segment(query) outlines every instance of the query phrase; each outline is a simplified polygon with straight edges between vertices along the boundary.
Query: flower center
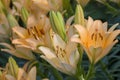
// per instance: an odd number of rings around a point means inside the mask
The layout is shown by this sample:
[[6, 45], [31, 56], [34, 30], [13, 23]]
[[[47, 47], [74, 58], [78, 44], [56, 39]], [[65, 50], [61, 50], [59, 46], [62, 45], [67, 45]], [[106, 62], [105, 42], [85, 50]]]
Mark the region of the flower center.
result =
[[91, 35], [91, 39], [93, 42], [94, 47], [98, 47], [102, 45], [103, 36], [102, 35], [100, 32], [99, 33], [97, 28], [94, 33]]
[[54, 51], [56, 51], [56, 55], [61, 61], [65, 61], [68, 62], [68, 60], [66, 56], [66, 52], [65, 49], [63, 49], [58, 46], [56, 46], [56, 50]]
[[40, 39], [44, 34], [44, 33], [43, 29], [40, 29], [36, 26], [32, 27], [31, 27], [27, 29], [29, 35], [34, 37], [36, 40], [40, 40]]

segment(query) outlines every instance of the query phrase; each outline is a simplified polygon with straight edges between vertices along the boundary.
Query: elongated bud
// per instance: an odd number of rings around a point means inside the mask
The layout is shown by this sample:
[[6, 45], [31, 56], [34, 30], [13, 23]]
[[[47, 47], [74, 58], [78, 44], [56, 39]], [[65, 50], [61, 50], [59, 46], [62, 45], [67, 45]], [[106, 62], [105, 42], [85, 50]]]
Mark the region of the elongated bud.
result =
[[22, 7], [21, 9], [22, 21], [23, 19], [24, 23], [27, 23], [28, 18], [29, 14], [26, 8], [24, 7]]
[[10, 56], [8, 63], [9, 61], [9, 71], [11, 74], [13, 76], [17, 78], [18, 70], [19, 68], [15, 60], [11, 57]]
[[3, 4], [1, 0], [0, 1], [0, 12], [4, 12], [5, 15], [7, 15], [7, 11]]
[[7, 19], [9, 23], [9, 25], [10, 27], [19, 26], [18, 22], [17, 21], [13, 15], [9, 14], [7, 15]]
[[77, 5], [75, 15], [75, 24], [83, 25], [84, 27], [85, 23], [85, 22], [83, 10], [81, 6], [82, 5]]
[[90, 0], [75, 0], [83, 7], [85, 7], [88, 3]]
[[52, 27], [53, 31], [61, 36], [61, 37], [65, 42], [66, 40], [66, 34], [64, 21], [62, 16], [60, 12], [56, 12], [52, 11], [50, 13], [50, 20]]

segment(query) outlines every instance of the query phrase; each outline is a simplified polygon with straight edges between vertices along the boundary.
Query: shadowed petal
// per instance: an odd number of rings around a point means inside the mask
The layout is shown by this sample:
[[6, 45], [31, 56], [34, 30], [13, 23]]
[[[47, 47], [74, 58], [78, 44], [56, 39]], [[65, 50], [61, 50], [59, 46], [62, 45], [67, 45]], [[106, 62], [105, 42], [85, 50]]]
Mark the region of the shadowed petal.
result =
[[120, 24], [118, 23], [114, 24], [108, 31], [109, 32], [111, 32]]
[[120, 30], [116, 30], [111, 33], [110, 34], [107, 39], [106, 43], [106, 47], [107, 46], [112, 43], [115, 38], [120, 34]]
[[28, 35], [27, 30], [21, 27], [14, 27], [12, 28], [15, 33], [20, 37], [22, 38], [26, 38]]
[[54, 52], [48, 48], [46, 47], [41, 46], [40, 45], [39, 50], [41, 50], [46, 57], [47, 58], [49, 59], [56, 58], [56, 56]]
[[28, 75], [28, 79], [26, 80], [36, 80], [36, 67], [34, 67], [29, 71]]
[[95, 59], [95, 64], [97, 62], [106, 55], [108, 54], [108, 53], [111, 49], [118, 41], [119, 40], [114, 40], [116, 41], [112, 42], [112, 44], [108, 45], [101, 54], [102, 55], [97, 56], [96, 61]]
[[86, 42], [88, 33], [86, 29], [84, 29], [86, 28], [80, 25], [75, 25], [76, 30], [77, 29], [80, 36], [80, 38], [82, 42]]
[[66, 45], [66, 44], [59, 35], [55, 34], [53, 36], [53, 43], [55, 50], [57, 46], [58, 46], [63, 49], [65, 49]]
[[88, 32], [90, 30], [91, 26], [92, 26], [94, 21], [93, 20], [91, 17], [89, 17], [87, 23], [87, 25], [86, 25]]
[[108, 23], [106, 22], [103, 23], [103, 28], [106, 33], [107, 31], [107, 29]]

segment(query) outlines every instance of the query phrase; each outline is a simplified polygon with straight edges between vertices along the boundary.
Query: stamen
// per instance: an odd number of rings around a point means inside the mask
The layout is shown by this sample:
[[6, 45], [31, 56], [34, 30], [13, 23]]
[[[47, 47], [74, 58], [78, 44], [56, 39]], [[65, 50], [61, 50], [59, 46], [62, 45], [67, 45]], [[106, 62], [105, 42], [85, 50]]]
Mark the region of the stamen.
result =
[[27, 29], [28, 34], [31, 35], [30, 31], [31, 30]]
[[97, 34], [95, 34], [95, 41], [97, 41]]
[[100, 36], [101, 40], [103, 40], [103, 36], [99, 33], [99, 38]]
[[34, 28], [34, 29], [37, 34], [39, 34], [37, 29], [35, 25]]
[[94, 34], [94, 32], [91, 36], [92, 41], [93, 40]]
[[32, 33], [35, 39], [38, 40], [37, 36], [33, 33]]
[[42, 28], [40, 31], [40, 33], [44, 35], [45, 34]]

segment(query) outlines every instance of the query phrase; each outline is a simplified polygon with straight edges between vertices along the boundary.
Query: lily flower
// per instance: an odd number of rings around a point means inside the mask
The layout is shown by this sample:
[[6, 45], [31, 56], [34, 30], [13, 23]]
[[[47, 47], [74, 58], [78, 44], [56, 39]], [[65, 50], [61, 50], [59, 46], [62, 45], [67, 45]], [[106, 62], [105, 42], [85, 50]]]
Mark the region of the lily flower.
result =
[[22, 7], [25, 7], [31, 14], [36, 15], [41, 14], [41, 13], [46, 15], [50, 10], [52, 10], [57, 11], [62, 9], [62, 0], [17, 0], [13, 1], [14, 6], [17, 8], [17, 12], [20, 12]]
[[18, 75], [16, 79], [14, 76], [13, 76], [9, 74], [8, 74], [5, 76], [7, 80], [36, 80], [36, 67], [35, 67], [31, 68], [31, 70], [27, 73], [23, 70], [25, 69], [19, 68], [18, 73]]
[[5, 69], [0, 67], [0, 80], [6, 80], [5, 76], [7, 72]]
[[43, 45], [47, 46], [50, 42], [48, 43], [47, 39], [48, 41], [49, 39], [49, 34], [48, 36], [49, 30], [49, 26], [50, 26], [48, 18], [45, 16], [41, 18], [36, 22], [35, 21], [33, 22], [32, 20], [33, 18], [28, 19], [28, 24], [26, 25], [28, 25], [27, 29], [20, 27], [15, 27], [11, 28], [13, 29], [13, 33], [14, 31], [18, 36], [20, 38], [13, 39], [13, 44], [17, 44], [19, 46], [29, 48], [33, 50], [37, 50], [37, 48], [39, 45]]
[[[42, 12], [43, 14], [43, 12], [46, 13], [47, 13], [51, 10], [57, 11], [62, 10], [62, 0], [32, 0], [34, 4], [36, 4], [38, 7], [38, 9], [39, 7]], [[41, 4], [41, 5], [40, 6], [40, 4]]]
[[7, 72], [7, 74], [5, 76], [7, 80], [36, 80], [36, 67], [32, 67], [27, 73], [23, 68], [19, 68], [15, 60], [11, 57], [10, 56], [8, 64], [6, 68], [8, 69]]
[[80, 38], [75, 36], [71, 39], [72, 41], [80, 43], [86, 52], [88, 56], [91, 63], [93, 62], [96, 63], [102, 58], [106, 55], [108, 54], [108, 53], [111, 49], [118, 41], [119, 40], [115, 40], [116, 36], [120, 34], [120, 30], [114, 30], [118, 24], [113, 25], [108, 31], [107, 29], [107, 25], [106, 21], [105, 23], [103, 23], [99, 20], [92, 21], [94, 20], [90, 17], [89, 18], [86, 25], [87, 26], [75, 25], [75, 27], [77, 30], [79, 34]]
[[16, 47], [18, 46], [13, 47], [12, 45], [5, 43], [0, 43], [0, 45], [5, 46], [3, 47], [7, 47], [3, 49], [0, 50], [6, 52], [15, 56], [21, 58], [28, 60], [34, 60], [35, 58], [35, 57], [30, 49], [25, 48], [21, 47]]
[[66, 42], [62, 40], [62, 39], [58, 34], [54, 33], [52, 36], [52, 39], [54, 48], [53, 49], [47, 48], [49, 47], [40, 46], [39, 49], [40, 50], [42, 51], [44, 55], [41, 56], [41, 57], [50, 63], [53, 67], [62, 72], [70, 75], [74, 75], [76, 71], [78, 61], [79, 57], [79, 54], [76, 46], [77, 46], [76, 44], [71, 42], [71, 41], [67, 43], [64, 43]]

